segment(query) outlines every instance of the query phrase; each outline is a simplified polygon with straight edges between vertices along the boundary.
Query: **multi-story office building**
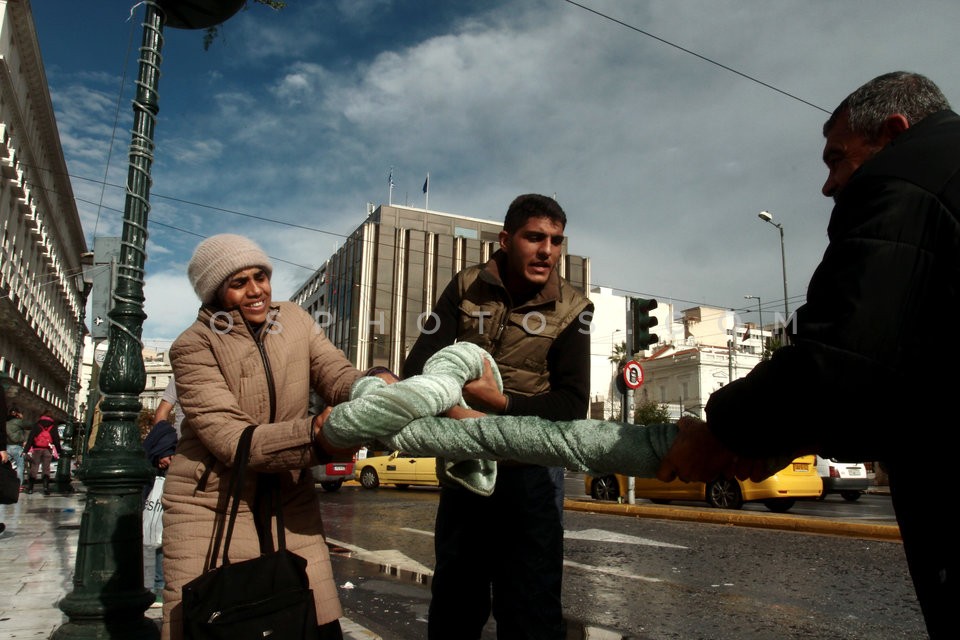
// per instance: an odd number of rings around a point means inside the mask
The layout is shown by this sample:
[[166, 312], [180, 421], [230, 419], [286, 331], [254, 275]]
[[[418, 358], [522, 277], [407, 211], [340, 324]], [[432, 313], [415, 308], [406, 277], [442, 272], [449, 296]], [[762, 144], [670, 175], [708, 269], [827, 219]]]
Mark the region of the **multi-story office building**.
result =
[[[331, 341], [359, 367], [384, 366], [400, 372], [406, 354], [414, 343], [437, 298], [455, 274], [463, 268], [486, 261], [497, 249], [502, 223], [451, 214], [393, 205], [382, 205], [369, 211], [367, 218], [335, 253], [291, 298], [318, 319]], [[560, 274], [581, 291], [590, 291], [590, 258], [568, 254], [565, 240], [559, 266]]]
[[60, 420], [76, 416], [76, 403], [81, 401], [75, 381], [79, 374], [82, 341], [81, 312], [85, 302], [81, 260], [87, 249], [64, 159], [29, 2], [0, 0], [0, 327], [0, 376], [4, 376], [8, 397], [32, 420], [44, 412]]

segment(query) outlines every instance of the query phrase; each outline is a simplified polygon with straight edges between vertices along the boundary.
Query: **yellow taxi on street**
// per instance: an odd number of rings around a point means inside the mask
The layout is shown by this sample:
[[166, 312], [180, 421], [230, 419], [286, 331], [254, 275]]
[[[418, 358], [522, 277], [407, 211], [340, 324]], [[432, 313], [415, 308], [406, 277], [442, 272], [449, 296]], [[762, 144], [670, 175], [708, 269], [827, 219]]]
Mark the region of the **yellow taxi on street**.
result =
[[429, 486], [439, 486], [439, 481], [436, 474], [436, 457], [416, 457], [399, 451], [395, 451], [390, 454], [365, 458], [357, 460], [354, 471], [355, 477], [365, 489], [374, 489], [383, 484], [392, 484], [402, 489], [412, 485]]
[[[674, 500], [693, 501], [705, 501], [713, 507], [739, 510], [745, 502], [761, 502], [772, 512], [783, 513], [793, 507], [797, 499], [818, 499], [822, 494], [823, 484], [816, 467], [816, 456], [810, 455], [797, 458], [775, 474], [760, 482], [720, 479], [710, 483], [673, 481], [665, 482], [652, 478], [635, 477], [634, 497], [648, 499], [657, 504], [666, 504]], [[628, 496], [628, 477], [619, 474], [595, 477], [587, 474], [585, 478], [585, 492], [596, 500], [619, 500]]]

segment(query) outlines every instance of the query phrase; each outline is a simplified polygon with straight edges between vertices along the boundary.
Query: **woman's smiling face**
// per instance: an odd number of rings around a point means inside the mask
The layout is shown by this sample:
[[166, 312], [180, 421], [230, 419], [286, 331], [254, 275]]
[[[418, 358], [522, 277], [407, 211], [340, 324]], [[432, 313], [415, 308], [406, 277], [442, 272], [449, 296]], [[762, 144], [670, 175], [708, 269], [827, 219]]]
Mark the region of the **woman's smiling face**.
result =
[[220, 297], [223, 309], [230, 309], [237, 308], [248, 322], [255, 325], [263, 324], [266, 320], [270, 308], [272, 291], [269, 277], [261, 267], [251, 267], [237, 272], [227, 279], [221, 289]]

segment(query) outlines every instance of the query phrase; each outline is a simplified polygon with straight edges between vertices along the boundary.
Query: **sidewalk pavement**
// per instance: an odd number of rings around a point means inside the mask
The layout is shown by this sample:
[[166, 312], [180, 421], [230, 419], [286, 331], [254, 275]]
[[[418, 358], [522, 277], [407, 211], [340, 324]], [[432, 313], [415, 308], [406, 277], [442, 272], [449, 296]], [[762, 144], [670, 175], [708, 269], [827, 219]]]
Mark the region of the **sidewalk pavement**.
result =
[[[47, 638], [69, 619], [58, 609], [58, 602], [72, 590], [81, 517], [85, 504], [86, 494], [76, 480], [73, 487], [81, 489], [76, 493], [44, 496], [39, 488], [31, 496], [22, 492], [16, 505], [0, 505], [0, 522], [7, 526], [0, 536], [0, 638], [15, 640], [27, 638]], [[345, 640], [382, 640], [378, 635], [346, 618], [340, 618]], [[154, 567], [154, 549], [144, 549], [145, 587], [152, 588]], [[161, 608], [150, 608], [144, 615], [160, 626]]]

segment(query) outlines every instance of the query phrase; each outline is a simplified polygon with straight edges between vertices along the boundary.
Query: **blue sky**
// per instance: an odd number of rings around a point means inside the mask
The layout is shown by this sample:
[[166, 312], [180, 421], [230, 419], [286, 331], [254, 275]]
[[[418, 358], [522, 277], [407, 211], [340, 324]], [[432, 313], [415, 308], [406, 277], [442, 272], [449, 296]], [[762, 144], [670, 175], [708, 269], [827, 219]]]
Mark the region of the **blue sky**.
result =
[[[874, 76], [899, 68], [924, 73], [936, 81], [956, 107], [960, 102], [960, 75], [955, 70], [957, 0], [875, 1], [868, 2], [701, 0], [637, 2], [586, 0], [578, 3], [630, 26], [625, 26], [565, 0], [457, 2], [438, 0], [291, 0], [279, 13], [255, 4], [230, 19], [210, 50], [203, 51], [202, 32], [168, 28], [164, 34], [146, 275], [144, 341], [170, 341], [193, 320], [198, 304], [184, 273], [192, 250], [203, 237], [227, 231], [255, 237], [275, 260], [274, 297], [285, 300], [365, 217], [367, 203], [387, 203], [389, 171], [394, 168], [393, 203], [424, 207], [423, 180], [430, 173], [429, 209], [500, 221], [511, 198], [524, 192], [554, 193], [569, 215], [570, 251], [591, 257], [594, 284], [687, 307], [702, 304], [741, 309], [743, 320], [755, 320], [756, 303], [743, 295], [760, 295], [765, 313], [782, 309], [783, 293], [779, 233], [756, 217], [765, 208], [784, 226], [790, 307], [796, 308], [824, 248], [831, 202], [819, 194], [826, 173], [820, 160], [822, 122], [844, 95]], [[142, 9], [131, 0], [32, 0], [33, 12], [66, 160], [87, 238], [120, 235]]]

